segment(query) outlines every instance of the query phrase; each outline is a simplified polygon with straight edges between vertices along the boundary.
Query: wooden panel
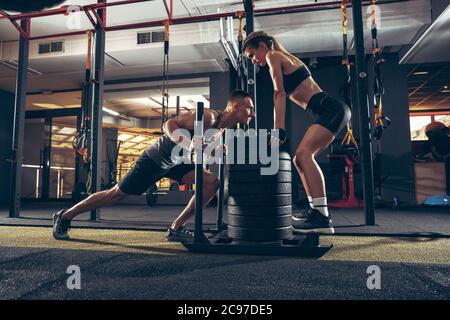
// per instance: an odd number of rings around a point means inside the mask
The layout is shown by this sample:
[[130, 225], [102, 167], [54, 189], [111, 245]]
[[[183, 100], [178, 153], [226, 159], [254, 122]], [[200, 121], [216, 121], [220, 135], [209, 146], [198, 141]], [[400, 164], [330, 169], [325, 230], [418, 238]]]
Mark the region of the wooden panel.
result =
[[422, 204], [425, 199], [430, 196], [437, 195], [441, 195], [446, 194], [446, 183], [445, 166], [443, 162], [431, 162], [427, 163], [414, 163], [415, 175], [416, 203], [417, 205]]

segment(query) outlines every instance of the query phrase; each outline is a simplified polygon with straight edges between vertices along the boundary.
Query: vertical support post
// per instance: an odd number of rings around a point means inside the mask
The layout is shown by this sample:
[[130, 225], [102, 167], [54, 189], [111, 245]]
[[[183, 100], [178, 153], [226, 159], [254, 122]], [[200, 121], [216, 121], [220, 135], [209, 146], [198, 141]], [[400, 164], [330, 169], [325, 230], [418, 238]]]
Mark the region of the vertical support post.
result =
[[42, 189], [41, 198], [44, 200], [48, 200], [50, 196], [51, 171], [51, 148], [52, 126], [52, 117], [47, 114], [45, 118], [44, 129], [44, 143], [45, 143], [43, 151], [42, 172], [42, 178], [41, 191]]
[[357, 96], [356, 105], [359, 110], [360, 136], [362, 151], [363, 185], [365, 208], [365, 219], [366, 225], [375, 226], [374, 194], [373, 168], [372, 151], [372, 139], [370, 113], [368, 97], [367, 65], [365, 60], [364, 37], [361, 0], [353, 0], [352, 5], [355, 46], [356, 69], [357, 81], [356, 86]]
[[[217, 219], [216, 224], [218, 233], [219, 232], [221, 232], [223, 228], [223, 215], [224, 193], [224, 177], [225, 179], [224, 172], [224, 154], [222, 153], [219, 164], [218, 177], [220, 184], [217, 196]], [[220, 145], [224, 145], [225, 135], [225, 131], [221, 134], [220, 141]]]
[[[27, 77], [29, 58], [29, 40], [21, 33], [19, 45], [19, 51], [17, 75], [16, 86], [15, 105], [13, 135], [11, 161], [11, 175], [10, 196], [9, 217], [16, 218], [20, 217], [20, 207], [21, 195], [22, 177], [23, 149], [25, 113], [25, 107], [27, 88]], [[21, 22], [21, 27], [29, 36], [31, 23], [30, 19], [23, 19]]]
[[[97, 21], [96, 29], [95, 44], [94, 80], [93, 102], [91, 115], [91, 141], [90, 145], [91, 153], [91, 192], [94, 193], [100, 191], [101, 187], [101, 152], [102, 116], [103, 98], [105, 49], [105, 31], [101, 26], [101, 22]], [[100, 219], [100, 213], [99, 208], [90, 212], [90, 220], [96, 220]], [[102, 21], [106, 23], [106, 8], [102, 9], [98, 9], [98, 13]], [[98, 3], [106, 3], [106, 0], [98, 0]]]
[[[254, 122], [254, 129], [257, 130], [258, 128], [257, 116], [258, 116], [257, 108], [256, 93], [256, 70], [254, 65], [247, 58], [247, 68], [248, 72], [247, 81], [247, 91], [252, 98], [255, 106], [255, 118], [251, 121]], [[247, 36], [254, 31], [254, 11], [253, 0], [244, 0], [245, 11], [246, 23], [246, 34]]]
[[[76, 152], [75, 159], [75, 169], [74, 184], [74, 188], [77, 186], [81, 179], [81, 173], [83, 169], [82, 165], [82, 161], [81, 156], [77, 153]], [[82, 122], [81, 117], [82, 117], [80, 113], [77, 114], [76, 124], [77, 132], [80, 132], [81, 128], [81, 124]], [[83, 100], [83, 96], [81, 100], [82, 102]], [[81, 109], [83, 109], [83, 106], [81, 106]]]
[[[195, 148], [195, 215], [195, 219], [194, 242], [199, 243], [205, 242], [206, 239], [204, 235], [202, 230], [203, 224], [203, 148]], [[194, 135], [198, 137], [198, 136], [203, 138], [203, 133], [204, 127], [203, 123], [204, 115], [204, 106], [203, 102], [198, 102], [196, 109], [196, 121], [194, 127]]]
[[176, 99], [176, 116], [179, 116], [180, 114], [180, 96], [177, 96]]

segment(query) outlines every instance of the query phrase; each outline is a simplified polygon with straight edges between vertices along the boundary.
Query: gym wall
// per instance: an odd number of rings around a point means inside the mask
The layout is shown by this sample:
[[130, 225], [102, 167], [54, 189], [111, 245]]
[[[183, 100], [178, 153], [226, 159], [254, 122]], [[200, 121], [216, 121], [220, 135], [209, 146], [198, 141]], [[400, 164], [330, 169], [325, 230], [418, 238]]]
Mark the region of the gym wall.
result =
[[15, 95], [12, 93], [0, 90], [0, 203], [6, 203], [9, 201], [10, 179], [10, 164], [5, 160], [11, 158], [12, 134], [13, 129], [14, 103]]

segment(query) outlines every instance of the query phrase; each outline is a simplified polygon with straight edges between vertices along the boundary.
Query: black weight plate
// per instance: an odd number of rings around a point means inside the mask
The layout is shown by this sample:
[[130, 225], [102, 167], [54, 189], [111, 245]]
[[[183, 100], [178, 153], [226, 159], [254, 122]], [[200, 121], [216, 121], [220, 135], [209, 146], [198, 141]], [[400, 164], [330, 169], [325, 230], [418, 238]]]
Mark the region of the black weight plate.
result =
[[264, 242], [265, 241], [272, 241], [291, 238], [292, 234], [292, 227], [287, 227], [272, 229], [260, 229], [242, 228], [228, 225], [228, 237], [239, 240], [254, 241]]
[[282, 206], [287, 206], [292, 205], [292, 194], [286, 194], [284, 195], [272, 195], [274, 196], [266, 195], [229, 195], [228, 200], [228, 205], [243, 206], [275, 206], [273, 207]]
[[292, 181], [292, 176], [291, 171], [279, 171], [278, 174], [272, 175], [262, 175], [257, 171], [243, 171], [238, 173], [232, 172], [235, 174], [229, 174], [228, 180], [229, 184], [240, 183], [250, 183], [254, 182], [261, 183], [282, 183], [280, 182], [291, 183]]
[[[232, 150], [228, 152], [228, 156], [231, 160], [231, 158], [235, 159], [239, 157], [240, 158], [249, 159], [251, 154], [253, 159], [259, 159], [260, 157], [259, 151], [257, 149], [251, 148], [253, 149], [246, 149], [245, 151], [243, 150], [239, 152], [236, 149], [233, 154]], [[292, 159], [289, 154], [290, 153], [284, 152], [279, 152], [278, 157], [281, 160], [286, 160], [291, 161]], [[262, 155], [264, 155], [264, 157], [271, 157], [271, 153], [263, 152], [262, 151]]]
[[232, 215], [228, 215], [227, 223], [231, 226], [244, 228], [267, 229], [274, 229], [283, 227], [287, 227], [292, 225], [292, 215], [288, 215], [278, 216], [250, 216]]
[[292, 205], [282, 206], [272, 206], [268, 207], [254, 206], [238, 206], [228, 205], [227, 209], [228, 215], [235, 215], [258, 216], [276, 216], [292, 214]]
[[230, 195], [251, 194], [292, 194], [292, 187], [291, 183], [243, 183], [235, 184], [237, 183], [231, 184], [230, 182], [228, 189]]
[[[271, 164], [264, 165], [260, 164], [230, 164], [229, 166], [229, 170], [230, 172], [239, 171], [257, 171], [261, 172], [261, 168], [272, 168]], [[275, 167], [275, 164], [272, 164], [276, 170], [276, 172], [283, 171], [291, 171], [292, 165], [291, 166], [291, 161], [287, 160], [280, 160], [277, 167]]]

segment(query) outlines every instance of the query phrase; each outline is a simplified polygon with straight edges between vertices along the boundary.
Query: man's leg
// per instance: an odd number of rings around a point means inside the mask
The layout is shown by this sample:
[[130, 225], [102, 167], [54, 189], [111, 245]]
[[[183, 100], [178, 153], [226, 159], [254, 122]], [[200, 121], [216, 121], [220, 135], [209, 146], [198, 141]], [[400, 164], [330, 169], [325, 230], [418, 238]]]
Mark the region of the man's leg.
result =
[[126, 194], [119, 189], [118, 184], [116, 186], [108, 190], [95, 193], [91, 195], [86, 199], [78, 203], [72, 207], [66, 210], [65, 209], [61, 210], [53, 215], [53, 236], [55, 239], [64, 240], [69, 239], [69, 235], [68, 232], [70, 228], [71, 220], [81, 213], [85, 212], [102, 207], [107, 205], [111, 205], [121, 200], [126, 197]]
[[[203, 205], [206, 205], [215, 195], [220, 186], [220, 182], [218, 178], [212, 173], [204, 169], [203, 178]], [[195, 196], [193, 196], [185, 208], [172, 224], [171, 229], [175, 231], [182, 226], [187, 222], [189, 218], [193, 216], [195, 212]], [[195, 184], [195, 170], [192, 170], [183, 177], [182, 182], [184, 184]]]
[[62, 217], [63, 220], [71, 220], [80, 214], [86, 212], [97, 209], [104, 206], [111, 205], [115, 203], [124, 199], [127, 195], [126, 193], [122, 192], [117, 185], [110, 189], [92, 194], [87, 198], [68, 209], [63, 212]]
[[139, 158], [136, 163], [127, 173], [116, 186], [108, 190], [95, 193], [91, 195], [86, 199], [66, 210], [61, 210], [53, 215], [53, 236], [57, 239], [69, 239], [68, 232], [71, 220], [80, 214], [88, 211], [100, 208], [104, 206], [111, 205], [123, 199], [130, 194], [138, 195], [143, 194], [158, 177], [164, 173], [148, 156], [145, 151]]

